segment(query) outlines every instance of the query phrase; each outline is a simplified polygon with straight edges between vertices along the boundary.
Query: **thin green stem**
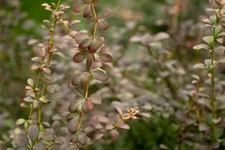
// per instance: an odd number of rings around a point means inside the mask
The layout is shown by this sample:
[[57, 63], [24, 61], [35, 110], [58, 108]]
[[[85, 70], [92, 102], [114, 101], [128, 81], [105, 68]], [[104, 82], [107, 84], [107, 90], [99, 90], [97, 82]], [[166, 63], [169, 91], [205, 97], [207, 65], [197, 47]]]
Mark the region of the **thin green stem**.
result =
[[[56, 26], [56, 24], [58, 20], [59, 19], [55, 16], [53, 17], [54, 19], [52, 26], [50, 30], [50, 34], [49, 45], [50, 43], [49, 49], [49, 53], [46, 64], [47, 66], [48, 67], [50, 63], [52, 56], [51, 48], [52, 50], [54, 43], [54, 30]], [[38, 124], [41, 125], [42, 111], [42, 105], [41, 102], [38, 110]], [[42, 97], [45, 93], [46, 85], [46, 80], [48, 79], [44, 78], [42, 89], [41, 95]], [[58, 0], [58, 1], [55, 11], [58, 11], [61, 1], [62, 0]]]
[[85, 92], [85, 99], [89, 98], [88, 97], [89, 89], [91, 77], [91, 68], [88, 73], [88, 79]]
[[112, 130], [118, 127], [122, 121], [123, 119], [120, 118], [117, 123], [113, 126]]
[[98, 23], [97, 13], [96, 15], [95, 7], [93, 2], [91, 2], [90, 6], [91, 4], [91, 9], [94, 19], [95, 19], [93, 33], [92, 33], [94, 40], [96, 37], [96, 35]]

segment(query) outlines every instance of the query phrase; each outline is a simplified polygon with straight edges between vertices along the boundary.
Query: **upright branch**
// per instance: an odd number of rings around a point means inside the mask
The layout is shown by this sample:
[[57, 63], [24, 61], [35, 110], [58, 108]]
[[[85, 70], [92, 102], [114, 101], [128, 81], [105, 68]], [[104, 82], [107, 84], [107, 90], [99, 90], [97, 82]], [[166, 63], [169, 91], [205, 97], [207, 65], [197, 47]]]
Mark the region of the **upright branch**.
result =
[[202, 49], [204, 49], [208, 51], [210, 55], [210, 59], [206, 59], [203, 63], [205, 64], [201, 63], [195, 65], [194, 68], [199, 69], [204, 69], [206, 70], [208, 74], [208, 78], [210, 79], [210, 93], [209, 100], [211, 109], [212, 117], [212, 129], [214, 140], [216, 137], [215, 124], [219, 123], [221, 119], [219, 119], [219, 117], [217, 113], [217, 107], [216, 109], [217, 104], [215, 92], [215, 82], [216, 84], [215, 77], [215, 69], [218, 68], [219, 64], [224, 62], [224, 60], [215, 60], [215, 54], [222, 55], [224, 55], [225, 47], [224, 45], [223, 47], [223, 38], [225, 34], [223, 31], [224, 30], [225, 14], [225, 4], [223, 1], [219, 0], [215, 0], [214, 2], [218, 8], [214, 9], [208, 9], [209, 11], [213, 13], [209, 18], [202, 20], [205, 24], [205, 26], [209, 27], [211, 30], [211, 34], [212, 35], [203, 37], [204, 44], [200, 44], [193, 47], [197, 50]]
[[[109, 79], [103, 67], [106, 63], [110, 63], [114, 60], [105, 44], [105, 38], [97, 34], [101, 31], [104, 31], [108, 29], [108, 25], [105, 19], [111, 14], [111, 10], [107, 9], [102, 14], [98, 16], [95, 7], [98, 0], [82, 0], [83, 2], [74, 7], [73, 11], [77, 13], [83, 11], [83, 17], [90, 20], [89, 28], [90, 32], [85, 31], [73, 32], [70, 28], [73, 23], [77, 23], [77, 21], [69, 22], [63, 18], [64, 10], [70, 6], [60, 5], [61, 0], [59, 0], [57, 5], [53, 3], [49, 4], [45, 3], [41, 5], [47, 10], [52, 12], [52, 21], [46, 20], [43, 21], [43, 27], [48, 29], [50, 33], [49, 41], [39, 44], [41, 50], [35, 51], [37, 57], [31, 58], [35, 62], [31, 68], [37, 72], [37, 78], [35, 82], [33, 79], [28, 79], [28, 86], [26, 86], [26, 97], [22, 106], [26, 107], [28, 102], [30, 107], [30, 111], [28, 120], [22, 119], [17, 120], [17, 124], [24, 124], [27, 132], [16, 135], [13, 141], [13, 145], [17, 148], [22, 149], [59, 149], [78, 149], [93, 143], [98, 139], [102, 137], [105, 131], [109, 131], [109, 134], [115, 139], [120, 133], [115, 129], [120, 128], [129, 129], [129, 126], [125, 122], [126, 120], [133, 119], [137, 119], [136, 115], [140, 112], [132, 107], [125, 112], [121, 109], [117, 107], [118, 114], [113, 119], [109, 119], [103, 115], [95, 115], [88, 119], [88, 122], [84, 122], [84, 118], [88, 112], [94, 108], [94, 104], [102, 104], [102, 99], [98, 93], [90, 93], [89, 90], [92, 80], [94, 79], [100, 82], [105, 82]], [[62, 24], [78, 45], [77, 51], [73, 57], [73, 61], [80, 64], [79, 66], [81, 69], [76, 68], [75, 73], [70, 82], [69, 87], [77, 92], [76, 100], [71, 101], [69, 105], [66, 106], [65, 115], [66, 119], [67, 131], [65, 136], [61, 136], [60, 131], [61, 126], [60, 121], [54, 121], [52, 124], [44, 122], [42, 126], [42, 109], [43, 105], [49, 102], [46, 94], [46, 90], [51, 93], [59, 89], [57, 84], [51, 78], [50, 64], [52, 56], [57, 49], [54, 43], [54, 34], [55, 28], [58, 22]]]

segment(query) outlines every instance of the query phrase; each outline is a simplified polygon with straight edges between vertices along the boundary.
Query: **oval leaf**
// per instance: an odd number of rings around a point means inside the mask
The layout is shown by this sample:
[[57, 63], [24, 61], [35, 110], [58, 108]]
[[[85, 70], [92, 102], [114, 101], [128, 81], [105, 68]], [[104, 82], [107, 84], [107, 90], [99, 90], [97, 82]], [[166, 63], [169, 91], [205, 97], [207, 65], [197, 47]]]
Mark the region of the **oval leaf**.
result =
[[77, 63], [79, 63], [83, 61], [86, 57], [86, 54], [82, 53], [83, 52], [79, 52], [75, 54], [73, 58], [73, 61]]
[[100, 15], [99, 19], [107, 18], [108, 17], [112, 14], [112, 10], [111, 9], [107, 9]]
[[82, 48], [80, 49], [85, 48], [86, 48], [91, 44], [91, 40], [88, 38], [89, 39], [85, 39], [79, 44], [79, 48]]
[[104, 31], [108, 29], [108, 25], [106, 21], [101, 19], [101, 20], [98, 21], [98, 29]]
[[36, 125], [31, 125], [28, 129], [27, 133], [31, 140], [33, 141], [37, 139], [39, 132], [38, 126]]
[[90, 101], [95, 104], [101, 104], [102, 102], [102, 100], [100, 96], [96, 94], [92, 94], [88, 99]]
[[193, 67], [193, 68], [198, 69], [198, 68], [203, 69], [205, 69], [205, 65], [201, 63], [197, 63], [199, 64], [195, 64]]
[[77, 118], [73, 118], [73, 120], [72, 118], [68, 124], [68, 129], [71, 133], [75, 133], [77, 130], [78, 125], [78, 121]]
[[104, 82], [108, 80], [108, 77], [105, 71], [103, 70], [97, 69], [99, 70], [96, 70], [93, 72], [92, 73], [95, 79], [100, 81]]
[[100, 53], [99, 56], [100, 60], [104, 62], [108, 63], [113, 61], [113, 57], [109, 54], [105, 53]]

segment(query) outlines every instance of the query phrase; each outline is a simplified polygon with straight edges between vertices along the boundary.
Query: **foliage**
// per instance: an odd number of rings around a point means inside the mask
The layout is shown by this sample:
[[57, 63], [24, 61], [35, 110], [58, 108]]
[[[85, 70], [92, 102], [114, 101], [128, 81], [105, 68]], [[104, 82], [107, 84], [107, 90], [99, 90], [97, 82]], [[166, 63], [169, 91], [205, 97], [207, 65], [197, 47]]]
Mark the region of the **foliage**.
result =
[[[5, 133], [1, 135], [1, 149], [39, 149], [94, 149], [98, 150], [105, 149], [167, 149], [186, 150], [225, 149], [225, 116], [224, 59], [224, 50], [225, 2], [221, 0], [210, 0], [211, 8], [206, 11], [208, 17], [201, 22], [204, 5], [199, 1], [169, 0], [153, 2], [146, 1], [129, 3], [117, 1], [111, 2], [119, 7], [108, 9], [103, 9], [109, 6], [104, 0], [87, 0], [68, 2], [59, 0], [55, 3], [43, 3], [42, 5], [51, 15], [51, 20], [43, 20], [42, 31], [37, 27], [29, 28], [29, 20], [24, 29], [20, 26], [8, 35], [9, 25], [17, 26], [21, 17], [3, 18], [3, 45], [1, 42], [1, 49], [8, 49], [8, 52], [1, 51], [4, 56], [0, 58], [4, 63], [2, 68], [8, 71], [2, 71], [4, 87], [1, 96], [5, 100], [1, 100], [1, 120], [15, 121], [16, 127], [14, 124], [5, 122], [1, 126]], [[19, 3], [3, 1], [6, 9], [0, 13], [2, 18], [5, 14], [10, 16], [11, 8], [17, 8], [14, 13], [20, 14]], [[18, 100], [23, 96], [21, 88], [25, 78], [29, 78], [25, 87], [25, 97], [19, 108]], [[29, 57], [33, 57], [31, 68], [33, 74], [26, 69]], [[35, 57], [31, 52], [19, 51], [21, 49], [29, 49], [34, 51]], [[13, 102], [15, 111], [11, 112], [9, 108]], [[194, 17], [190, 16], [190, 12], [195, 13]], [[17, 79], [20, 83], [15, 87]], [[16, 90], [7, 91], [7, 88]], [[9, 66], [14, 63], [14, 68]], [[10, 103], [5, 101], [10, 98]], [[9, 116], [15, 113], [14, 117]], [[203, 51], [193, 51], [193, 49]], [[22, 17], [25, 22], [26, 18]]]

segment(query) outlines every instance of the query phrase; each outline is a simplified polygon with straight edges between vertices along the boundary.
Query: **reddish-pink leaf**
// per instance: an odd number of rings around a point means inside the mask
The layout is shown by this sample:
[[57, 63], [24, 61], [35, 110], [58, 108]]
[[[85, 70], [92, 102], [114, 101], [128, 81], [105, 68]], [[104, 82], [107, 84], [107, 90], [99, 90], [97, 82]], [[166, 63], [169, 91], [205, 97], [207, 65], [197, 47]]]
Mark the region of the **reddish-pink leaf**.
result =
[[29, 127], [27, 133], [31, 140], [34, 141], [36, 139], [37, 139], [39, 132], [38, 126], [34, 124], [30, 126]]
[[125, 129], [129, 129], [130, 128], [129, 125], [125, 124], [121, 124], [120, 123], [119, 128]]
[[73, 86], [77, 86], [81, 81], [82, 77], [83, 79], [84, 73], [79, 73], [77, 74], [72, 78], [71, 83]]
[[92, 40], [91, 44], [89, 45], [88, 50], [90, 53], [94, 53], [103, 45], [105, 41], [104, 37], [101, 37], [95, 40]]
[[96, 70], [93, 72], [92, 73], [95, 79], [100, 81], [104, 82], [108, 80], [108, 77], [106, 73], [105, 72], [105, 71], [99, 69], [97, 70]]
[[79, 48], [80, 48], [83, 49], [81, 48], [86, 48], [90, 45], [92, 41], [88, 38], [86, 39], [85, 39], [79, 44]]
[[123, 113], [122, 109], [117, 107], [118, 108], [116, 108], [120, 116], [124, 115], [123, 114]]
[[80, 144], [85, 145], [87, 142], [87, 136], [84, 132], [80, 132], [82, 133], [79, 133], [77, 138]]
[[101, 104], [102, 102], [102, 100], [100, 96], [96, 94], [92, 94], [88, 99], [90, 101], [95, 104]]
[[119, 136], [119, 132], [116, 130], [112, 130], [109, 132], [110, 136], [114, 139], [112, 140], [117, 140]]
[[75, 133], [77, 130], [78, 125], [78, 121], [77, 118], [74, 118], [71, 120], [70, 121], [68, 124], [68, 129], [71, 133]]
[[86, 54], [82, 53], [83, 52], [79, 52], [75, 54], [73, 58], [73, 61], [77, 63], [80, 63], [81, 62], [87, 57]]
[[42, 66], [38, 63], [34, 63], [31, 67], [32, 70], [36, 70], [40, 69], [40, 66]]
[[103, 134], [97, 134], [96, 136], [95, 134], [94, 140], [97, 140], [103, 137]]
[[90, 55], [89, 55], [86, 60], [86, 64], [88, 71], [91, 67], [93, 62], [92, 56]]
[[73, 12], [78, 13], [80, 13], [82, 10], [83, 12], [83, 10], [85, 6], [86, 5], [80, 4], [75, 6], [74, 5]]
[[108, 25], [106, 21], [102, 19], [98, 21], [98, 29], [104, 31], [108, 29]]
[[84, 101], [82, 105], [82, 110], [85, 114], [86, 113], [90, 111], [94, 108], [93, 103], [89, 101]]
[[111, 124], [107, 124], [105, 128], [107, 129], [105, 130], [111, 130], [115, 127]]
[[111, 9], [107, 9], [100, 15], [99, 19], [107, 18], [108, 17], [112, 14], [112, 10]]
[[102, 62], [104, 62], [108, 63], [113, 61], [113, 59], [111, 55], [106, 53], [99, 53], [99, 57]]
[[84, 18], [91, 18], [92, 16], [92, 15], [91, 11], [90, 6], [86, 6], [88, 7], [85, 7], [83, 15]]
[[51, 72], [50, 68], [45, 67], [41, 69], [45, 72], [43, 73], [46, 73], [48, 75], [52, 74], [51, 73]]
[[83, 32], [80, 32], [76, 34], [75, 37], [76, 42], [79, 43], [83, 41], [83, 40], [88, 38], [88, 37], [87, 33]]
[[98, 116], [98, 121], [105, 123], [109, 122], [110, 120], [106, 117], [102, 116]]

